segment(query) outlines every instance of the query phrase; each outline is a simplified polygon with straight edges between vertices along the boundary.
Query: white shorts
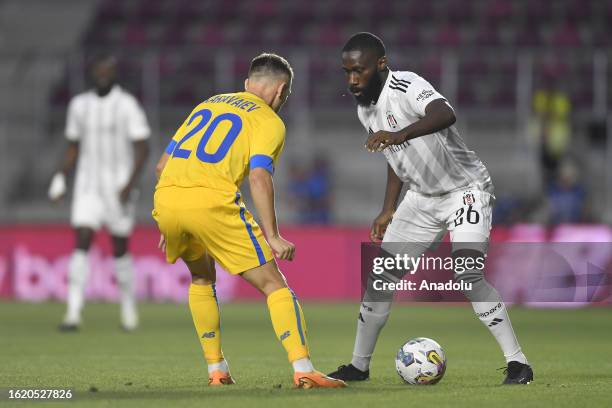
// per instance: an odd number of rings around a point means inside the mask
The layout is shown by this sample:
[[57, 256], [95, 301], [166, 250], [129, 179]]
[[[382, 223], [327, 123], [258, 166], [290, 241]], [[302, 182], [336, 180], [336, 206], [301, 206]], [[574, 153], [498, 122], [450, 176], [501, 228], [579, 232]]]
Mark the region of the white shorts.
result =
[[[449, 231], [453, 249], [473, 249], [486, 253], [491, 228], [492, 210], [495, 198], [492, 194], [476, 189], [467, 188], [439, 196], [426, 196], [412, 191], [408, 191], [396, 211], [385, 233], [383, 240], [383, 249], [386, 243], [408, 243], [402, 253], [410, 252], [412, 256], [418, 256], [441, 241], [447, 231]], [[387, 245], [391, 252], [395, 254], [398, 250], [398, 245]]]
[[93, 193], [83, 193], [75, 192], [72, 202], [71, 215], [71, 225], [75, 228], [90, 228], [97, 231], [104, 225], [112, 236], [123, 237], [128, 237], [131, 233], [134, 226], [135, 212], [135, 198], [136, 194], [133, 194], [128, 203], [124, 204], [121, 203], [117, 194], [102, 195]]

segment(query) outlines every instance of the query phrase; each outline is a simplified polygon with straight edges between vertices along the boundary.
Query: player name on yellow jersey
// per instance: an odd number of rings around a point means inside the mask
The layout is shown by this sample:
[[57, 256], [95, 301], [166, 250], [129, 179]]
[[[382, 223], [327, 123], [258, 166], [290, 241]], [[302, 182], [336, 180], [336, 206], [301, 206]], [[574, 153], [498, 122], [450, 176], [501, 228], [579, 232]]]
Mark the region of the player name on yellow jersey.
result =
[[248, 113], [261, 108], [258, 104], [251, 100], [245, 99], [240, 97], [236, 94], [225, 94], [223, 95], [217, 95], [212, 97], [205, 101], [205, 103], [225, 103], [231, 106], [234, 106], [242, 110], [246, 110]]

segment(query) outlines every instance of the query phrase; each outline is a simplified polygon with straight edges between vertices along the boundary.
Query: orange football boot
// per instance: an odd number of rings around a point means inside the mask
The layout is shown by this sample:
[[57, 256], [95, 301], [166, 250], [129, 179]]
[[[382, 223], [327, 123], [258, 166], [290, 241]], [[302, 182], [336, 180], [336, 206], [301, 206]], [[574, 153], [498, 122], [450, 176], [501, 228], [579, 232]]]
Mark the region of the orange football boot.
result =
[[216, 370], [209, 374], [209, 378], [208, 385], [211, 386], [216, 386], [229, 385], [236, 384], [230, 373], [219, 370]]
[[308, 389], [315, 388], [343, 388], [348, 386], [344, 381], [337, 379], [332, 378], [327, 376], [322, 373], [317, 371], [311, 372], [296, 372], [294, 375], [294, 384], [296, 388]]

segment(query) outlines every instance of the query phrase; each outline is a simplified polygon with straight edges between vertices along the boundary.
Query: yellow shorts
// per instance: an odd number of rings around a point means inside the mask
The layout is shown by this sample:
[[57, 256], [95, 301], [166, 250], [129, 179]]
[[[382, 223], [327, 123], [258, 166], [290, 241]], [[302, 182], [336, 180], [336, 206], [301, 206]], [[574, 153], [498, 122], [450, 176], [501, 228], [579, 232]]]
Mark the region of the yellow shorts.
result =
[[238, 274], [262, 265], [273, 259], [273, 254], [258, 225], [243, 202], [239, 192], [229, 192], [200, 187], [191, 188], [166, 187], [156, 190], [154, 198], [154, 209], [152, 213], [166, 242], [166, 260], [172, 264], [179, 258], [189, 261], [194, 261], [207, 253], [229, 273]]

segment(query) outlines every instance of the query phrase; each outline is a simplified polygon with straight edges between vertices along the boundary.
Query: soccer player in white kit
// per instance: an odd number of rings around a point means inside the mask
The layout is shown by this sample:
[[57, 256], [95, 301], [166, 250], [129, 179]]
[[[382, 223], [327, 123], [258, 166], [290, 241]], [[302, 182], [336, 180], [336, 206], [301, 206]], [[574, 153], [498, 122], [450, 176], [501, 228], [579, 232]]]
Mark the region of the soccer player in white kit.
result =
[[68, 144], [60, 170], [54, 175], [49, 188], [49, 198], [54, 201], [60, 201], [66, 193], [66, 175], [77, 165], [71, 211], [71, 225], [76, 231], [76, 247], [69, 262], [67, 310], [59, 330], [66, 331], [76, 331], [81, 323], [81, 311], [84, 304], [84, 293], [89, 271], [88, 252], [95, 232], [103, 226], [107, 228], [112, 238], [115, 271], [120, 293], [120, 321], [124, 330], [134, 330], [138, 324], [132, 261], [128, 252], [128, 239], [133, 229], [137, 183], [148, 155], [148, 141], [150, 130], [145, 114], [136, 98], [117, 84], [117, 63], [114, 57], [107, 55], [96, 58], [92, 66], [91, 75], [95, 85], [93, 89], [73, 97], [69, 104], [65, 134]]
[[[410, 71], [392, 71], [388, 68], [385, 47], [379, 38], [369, 33], [358, 33], [349, 39], [342, 51], [342, 61], [349, 89], [357, 101], [359, 119], [369, 134], [366, 144], [367, 151], [383, 153], [388, 162], [387, 183], [383, 209], [373, 222], [370, 237], [373, 242], [382, 239], [382, 249], [392, 254], [402, 253], [417, 258], [449, 232], [454, 256], [477, 258], [486, 253], [491, 226], [493, 187], [488, 171], [475, 153], [467, 148], [454, 125], [456, 119], [453, 108], [425, 79]], [[485, 279], [481, 268], [454, 275], [456, 282], [472, 283], [472, 290], [463, 292], [471, 302], [475, 313], [496, 339], [507, 362], [505, 384], [526, 384], [533, 380], [533, 372], [516, 338], [505, 306], [499, 294]], [[352, 360], [350, 364], [341, 366], [329, 376], [347, 381], [365, 380], [369, 378], [369, 366], [378, 336], [389, 315], [393, 295], [392, 291], [380, 291], [373, 297], [366, 291], [361, 305]], [[404, 183], [409, 189], [398, 207], [397, 203]]]

